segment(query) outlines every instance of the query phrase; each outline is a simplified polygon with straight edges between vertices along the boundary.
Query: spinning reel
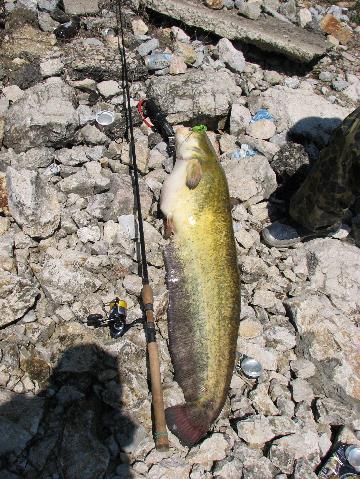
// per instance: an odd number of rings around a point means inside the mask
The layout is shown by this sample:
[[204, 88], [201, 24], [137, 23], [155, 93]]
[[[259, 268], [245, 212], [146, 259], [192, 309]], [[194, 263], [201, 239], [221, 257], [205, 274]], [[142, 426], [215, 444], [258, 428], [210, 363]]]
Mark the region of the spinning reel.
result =
[[117, 297], [109, 303], [110, 309], [109, 313], [104, 319], [104, 316], [100, 314], [90, 314], [87, 318], [87, 325], [92, 326], [96, 328], [109, 326], [110, 332], [111, 337], [115, 339], [121, 337], [125, 333], [128, 328], [126, 327], [127, 303], [123, 300], [121, 300]]

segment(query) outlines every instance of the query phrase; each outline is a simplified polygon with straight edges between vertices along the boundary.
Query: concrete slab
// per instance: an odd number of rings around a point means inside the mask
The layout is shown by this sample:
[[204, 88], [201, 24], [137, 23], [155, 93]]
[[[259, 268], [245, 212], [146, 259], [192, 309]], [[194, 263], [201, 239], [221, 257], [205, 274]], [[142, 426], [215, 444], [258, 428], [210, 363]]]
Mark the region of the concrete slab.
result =
[[262, 50], [280, 53], [285, 55], [293, 60], [303, 63], [309, 63], [325, 54], [327, 46], [324, 37], [300, 28], [294, 25], [271, 17], [252, 20], [241, 17], [234, 12], [222, 10], [212, 10], [193, 0], [142, 0], [142, 4], [148, 8], [159, 13], [183, 22], [187, 25], [200, 28], [206, 31], [212, 32], [221, 37], [236, 40], [255, 45]]

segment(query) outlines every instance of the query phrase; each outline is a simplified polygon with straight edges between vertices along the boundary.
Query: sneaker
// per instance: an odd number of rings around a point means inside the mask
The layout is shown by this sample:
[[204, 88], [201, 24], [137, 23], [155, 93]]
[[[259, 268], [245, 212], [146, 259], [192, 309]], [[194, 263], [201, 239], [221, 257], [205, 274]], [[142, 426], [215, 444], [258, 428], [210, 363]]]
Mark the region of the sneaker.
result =
[[278, 248], [287, 247], [300, 243], [302, 241], [320, 237], [331, 237], [339, 231], [340, 227], [339, 225], [322, 229], [315, 232], [307, 229], [299, 225], [284, 224], [279, 222], [275, 222], [264, 228], [261, 233], [264, 243], [269, 246]]

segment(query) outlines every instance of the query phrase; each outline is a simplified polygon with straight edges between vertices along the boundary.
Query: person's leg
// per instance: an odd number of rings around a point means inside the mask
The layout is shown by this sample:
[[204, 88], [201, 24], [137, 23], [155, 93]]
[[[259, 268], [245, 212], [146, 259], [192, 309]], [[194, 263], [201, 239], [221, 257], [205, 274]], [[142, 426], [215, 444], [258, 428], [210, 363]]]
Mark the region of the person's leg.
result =
[[332, 134], [328, 145], [321, 151], [319, 160], [314, 165], [303, 183], [291, 199], [289, 211], [291, 217], [302, 226], [314, 232], [339, 224], [347, 210], [360, 194], [360, 107], [346, 118], [343, 122]]
[[331, 235], [339, 226], [346, 211], [360, 194], [360, 109], [359, 107], [344, 120], [340, 126], [333, 131], [328, 146], [321, 151], [319, 160], [316, 162], [298, 191], [291, 197], [289, 212], [295, 223], [293, 226], [274, 223], [262, 231], [264, 242], [271, 246], [287, 247], [304, 239], [313, 237]]

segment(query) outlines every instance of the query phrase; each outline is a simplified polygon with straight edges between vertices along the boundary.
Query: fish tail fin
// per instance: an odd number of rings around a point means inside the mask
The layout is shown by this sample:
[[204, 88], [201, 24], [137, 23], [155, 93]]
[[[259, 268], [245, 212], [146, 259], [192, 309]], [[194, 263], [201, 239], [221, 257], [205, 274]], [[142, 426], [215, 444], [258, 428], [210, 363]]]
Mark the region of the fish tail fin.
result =
[[206, 414], [199, 407], [196, 403], [187, 403], [178, 405], [167, 408], [165, 412], [167, 424], [171, 432], [177, 436], [182, 444], [191, 447], [207, 434], [210, 424]]

